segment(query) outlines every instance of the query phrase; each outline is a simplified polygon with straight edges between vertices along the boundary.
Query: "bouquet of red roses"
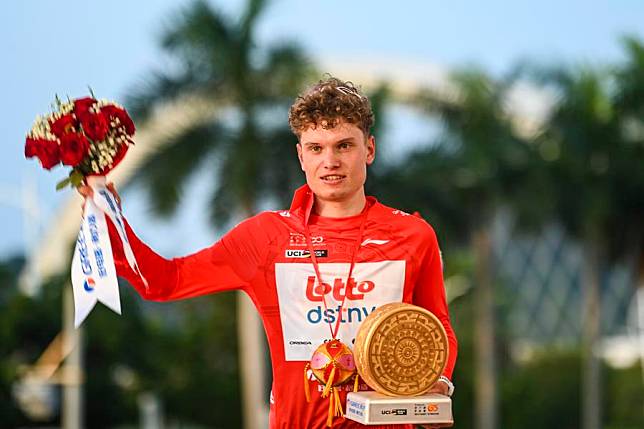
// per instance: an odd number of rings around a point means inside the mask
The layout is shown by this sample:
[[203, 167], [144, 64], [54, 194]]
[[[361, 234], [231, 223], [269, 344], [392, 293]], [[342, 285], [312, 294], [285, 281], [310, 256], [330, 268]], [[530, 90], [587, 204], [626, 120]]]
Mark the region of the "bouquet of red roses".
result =
[[73, 167], [68, 177], [57, 184], [56, 189], [61, 189], [69, 185], [76, 187], [88, 176], [104, 176], [124, 157], [129, 145], [133, 144], [132, 138], [135, 132], [134, 123], [124, 108], [116, 103], [108, 100], [97, 100], [93, 96], [73, 100], [61, 101], [57, 96], [53, 112], [46, 116], [38, 116], [32, 128], [27, 135], [24, 155], [29, 158], [36, 156], [47, 170], [61, 164]]
[[[118, 283], [112, 249], [112, 240], [119, 241], [131, 270], [138, 273], [145, 285], [147, 281], [140, 272], [124, 226], [125, 221], [116, 197], [106, 185], [105, 175], [123, 159], [132, 141], [135, 130], [134, 123], [124, 108], [114, 102], [96, 99], [92, 96], [64, 102], [57, 98], [50, 115], [38, 116], [26, 139], [25, 154], [28, 158], [37, 157], [44, 168], [49, 170], [62, 163], [72, 168], [68, 176], [55, 187], [61, 189], [69, 185], [75, 187], [84, 182], [94, 190], [93, 194], [85, 200], [83, 215], [71, 264], [71, 276], [75, 310], [75, 326], [79, 326], [99, 301], [119, 314], [121, 310]], [[116, 234], [111, 238], [108, 229], [108, 218], [114, 226]]]

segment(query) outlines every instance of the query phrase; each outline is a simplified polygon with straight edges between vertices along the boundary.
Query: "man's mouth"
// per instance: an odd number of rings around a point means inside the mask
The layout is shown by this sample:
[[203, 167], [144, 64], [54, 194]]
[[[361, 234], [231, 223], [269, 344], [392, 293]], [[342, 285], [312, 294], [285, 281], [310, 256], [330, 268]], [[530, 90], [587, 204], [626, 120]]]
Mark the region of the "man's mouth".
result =
[[335, 183], [339, 182], [345, 178], [347, 176], [343, 175], [333, 174], [335, 175], [326, 175], [321, 177], [321, 180], [326, 183]]

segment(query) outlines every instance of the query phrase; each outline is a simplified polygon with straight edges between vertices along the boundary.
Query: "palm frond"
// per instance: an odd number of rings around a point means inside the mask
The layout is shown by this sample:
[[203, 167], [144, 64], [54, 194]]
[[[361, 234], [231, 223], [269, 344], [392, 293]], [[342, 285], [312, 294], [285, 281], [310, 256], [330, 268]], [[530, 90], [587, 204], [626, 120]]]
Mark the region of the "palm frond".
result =
[[196, 172], [211, 152], [219, 146], [226, 137], [223, 127], [218, 124], [210, 123], [193, 127], [173, 138], [158, 152], [146, 160], [132, 179], [132, 183], [140, 182], [147, 190], [150, 203], [155, 213], [163, 217], [168, 217], [174, 213], [181, 198], [182, 192], [188, 179]]
[[208, 215], [209, 223], [217, 228], [224, 228], [229, 225], [230, 221], [241, 214], [239, 208], [239, 201], [232, 190], [233, 186], [225, 175], [220, 174], [216, 174], [214, 180], [216, 184], [214, 189], [209, 198], [208, 211]]
[[[217, 174], [217, 189], [211, 200], [213, 204], [211, 208], [211, 219], [217, 225], [225, 224], [229, 220], [229, 216], [236, 213], [248, 216], [255, 213], [260, 178], [259, 175], [262, 163], [262, 147], [255, 124], [251, 121], [246, 121], [241, 127], [239, 131], [231, 136], [226, 148], [219, 152], [220, 164]], [[233, 207], [225, 207], [222, 202], [236, 201]]]
[[266, 55], [266, 59], [264, 64], [255, 77], [255, 87], [262, 98], [270, 100], [281, 99], [288, 103], [292, 102], [293, 98], [302, 90], [304, 85], [311, 80], [313, 76], [317, 76], [318, 72], [298, 44], [290, 42], [284, 42], [270, 47]]
[[228, 59], [236, 54], [237, 49], [233, 31], [227, 23], [227, 18], [220, 12], [214, 10], [209, 4], [202, 0], [198, 0], [183, 11], [178, 19], [172, 22], [162, 37], [162, 45], [164, 49], [177, 56], [187, 68], [191, 68], [204, 73], [213, 72], [212, 69], [225, 68], [229, 64]]
[[256, 26], [257, 19], [267, 5], [267, 0], [248, 0], [247, 5], [240, 22], [239, 29], [239, 46], [243, 51], [250, 52], [253, 47], [253, 31]]
[[449, 182], [457, 179], [459, 165], [457, 157], [447, 154], [440, 149], [441, 145], [437, 144], [410, 153], [408, 157], [398, 164], [388, 165], [378, 174], [369, 178], [370, 186], [376, 190], [379, 197], [384, 203], [411, 213], [417, 211], [449, 240], [451, 244], [463, 243], [467, 237], [467, 207], [461, 204], [463, 200], [459, 193], [459, 187]]
[[617, 68], [616, 73], [617, 86], [618, 90], [616, 97], [616, 104], [620, 111], [640, 119], [640, 122], [644, 121], [642, 118], [644, 117], [644, 43], [633, 36], [623, 38], [623, 45], [627, 56], [626, 63]]
[[375, 118], [375, 123], [372, 129], [372, 134], [378, 139], [382, 134], [382, 130], [386, 127], [387, 119], [385, 115], [385, 107], [391, 102], [391, 90], [388, 82], [380, 82], [368, 95]]
[[260, 192], [262, 196], [274, 199], [278, 202], [280, 208], [288, 207], [293, 191], [304, 182], [304, 177], [299, 164], [296, 153], [296, 149], [297, 139], [288, 127], [283, 126], [266, 132], [262, 145], [263, 151], [261, 178], [259, 185]]
[[129, 90], [125, 103], [130, 113], [135, 120], [140, 121], [145, 121], [153, 111], [154, 107], [167, 102], [173, 101], [176, 97], [205, 90], [212, 91], [209, 87], [213, 82], [202, 82], [199, 77], [188, 71], [178, 76], [173, 76], [161, 71], [151, 72], [151, 73], [143, 78]]

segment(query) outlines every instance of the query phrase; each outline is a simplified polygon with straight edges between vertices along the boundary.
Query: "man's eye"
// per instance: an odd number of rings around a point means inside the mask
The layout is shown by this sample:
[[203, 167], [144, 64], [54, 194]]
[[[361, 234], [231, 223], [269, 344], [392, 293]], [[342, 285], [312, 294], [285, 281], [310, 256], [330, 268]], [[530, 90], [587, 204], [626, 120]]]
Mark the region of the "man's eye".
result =
[[312, 152], [317, 152], [321, 151], [321, 147], [319, 146], [311, 146], [310, 149]]
[[340, 148], [338, 149], [347, 149], [351, 146], [347, 143], [340, 143], [338, 147]]

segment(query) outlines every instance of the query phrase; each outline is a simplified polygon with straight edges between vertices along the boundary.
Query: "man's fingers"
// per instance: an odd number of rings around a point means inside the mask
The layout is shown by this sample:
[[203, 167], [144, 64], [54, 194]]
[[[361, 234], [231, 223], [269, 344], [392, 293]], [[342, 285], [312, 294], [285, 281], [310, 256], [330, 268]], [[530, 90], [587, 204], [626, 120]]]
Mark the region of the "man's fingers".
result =
[[106, 186], [114, 196], [119, 207], [120, 209], [121, 207], [121, 200], [120, 195], [119, 195], [113, 182], [109, 182]]
[[[79, 194], [85, 198], [93, 198], [94, 193], [93, 188], [87, 185], [81, 185], [76, 188]], [[116, 190], [115, 185], [111, 182], [106, 185], [106, 186], [114, 196], [119, 207], [121, 206], [121, 200], [120, 196]]]
[[84, 213], [87, 198], [92, 198], [93, 194], [93, 192], [92, 188], [86, 185], [80, 185], [76, 188], [79, 193], [83, 198], [82, 209], [82, 213]]
[[441, 380], [437, 380], [437, 382], [431, 387], [427, 393], [436, 393], [444, 395], [448, 395], [449, 388], [446, 383]]
[[89, 186], [85, 185], [81, 185], [77, 187], [77, 191], [81, 194], [82, 197], [89, 198], [93, 197], [93, 189]]

